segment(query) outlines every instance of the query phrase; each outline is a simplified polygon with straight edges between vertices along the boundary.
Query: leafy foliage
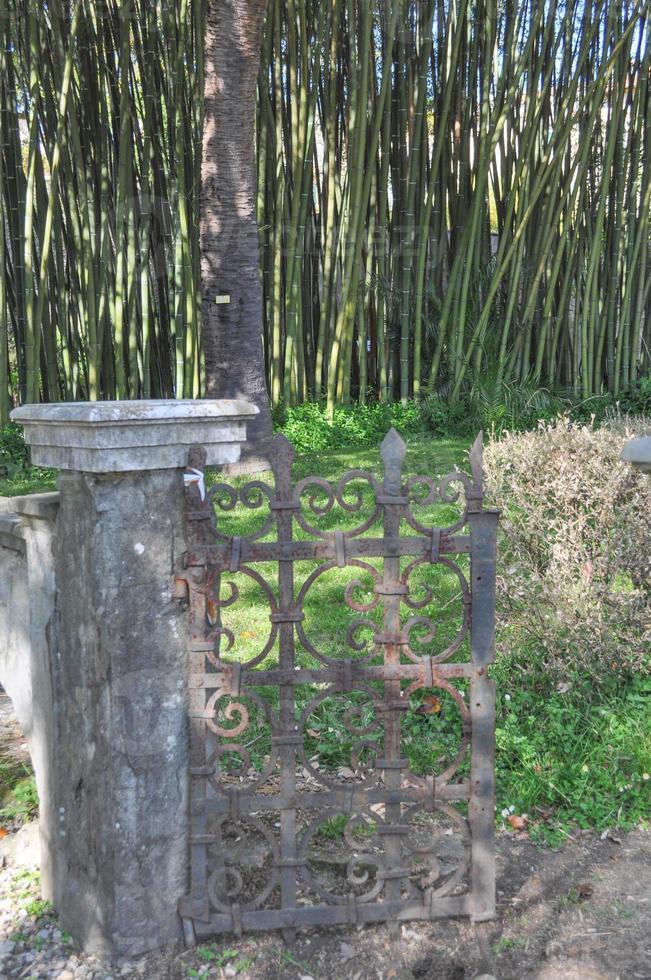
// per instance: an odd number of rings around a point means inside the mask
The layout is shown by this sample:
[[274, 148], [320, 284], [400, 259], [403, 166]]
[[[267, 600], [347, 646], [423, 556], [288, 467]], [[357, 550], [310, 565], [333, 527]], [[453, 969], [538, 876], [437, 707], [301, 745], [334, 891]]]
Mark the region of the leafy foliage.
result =
[[651, 376], [641, 378], [624, 391], [618, 403], [621, 411], [633, 415], [651, 415]]
[[491, 368], [476, 376], [464, 394], [454, 402], [445, 401], [436, 393], [424, 395], [423, 409], [429, 425], [435, 432], [454, 431], [470, 435], [480, 430], [496, 434], [506, 431], [522, 431], [536, 426], [542, 420], [551, 420], [569, 409], [569, 401], [560, 394], [541, 386], [531, 375], [519, 380], [515, 375], [505, 378], [495, 364]]
[[18, 771], [7, 770], [7, 767], [3, 767], [0, 773], [4, 787], [8, 791], [4, 804], [0, 809], [0, 822], [15, 823], [25, 823], [34, 817], [38, 810], [38, 796], [34, 777], [25, 766]]
[[11, 479], [24, 474], [29, 466], [29, 452], [24, 440], [21, 427], [12, 423], [0, 427], [0, 479]]
[[530, 375], [519, 380], [515, 375], [504, 379], [496, 368], [474, 377], [468, 398], [472, 413], [482, 423], [481, 427], [488, 431], [496, 432], [520, 430], [531, 428], [543, 419], [548, 420], [562, 413], [566, 406], [561, 396], [542, 386]]
[[[597, 687], [588, 672], [568, 667], [565, 681], [550, 687], [541, 662], [534, 681], [525, 678], [509, 656], [502, 651], [495, 669], [499, 695], [496, 738], [497, 818], [509, 809], [528, 816], [531, 837], [549, 842], [561, 842], [573, 828], [594, 828], [600, 831], [617, 826], [628, 828], [647, 820], [651, 803], [651, 738], [646, 721], [651, 703], [651, 680], [639, 675], [625, 680], [611, 677]], [[531, 662], [543, 660], [533, 641], [520, 651]]]
[[9, 424], [0, 429], [0, 496], [12, 496], [53, 490], [56, 485], [56, 471], [32, 466], [29, 457], [29, 448], [25, 443], [21, 429], [18, 425]]
[[322, 402], [308, 402], [288, 408], [282, 407], [274, 413], [276, 425], [294, 445], [297, 453], [311, 453], [355, 447], [378, 446], [392, 425], [404, 435], [410, 435], [426, 431], [428, 418], [417, 403], [373, 403], [351, 407], [335, 407], [332, 421], [328, 417], [326, 404]]

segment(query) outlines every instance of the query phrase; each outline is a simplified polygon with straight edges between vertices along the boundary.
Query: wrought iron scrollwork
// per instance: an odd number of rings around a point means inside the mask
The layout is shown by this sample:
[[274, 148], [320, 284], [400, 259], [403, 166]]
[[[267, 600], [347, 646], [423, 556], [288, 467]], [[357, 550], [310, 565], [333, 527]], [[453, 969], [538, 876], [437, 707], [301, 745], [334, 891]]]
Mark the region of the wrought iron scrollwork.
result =
[[[293, 448], [279, 435], [270, 453], [274, 482], [253, 480], [237, 488], [220, 481], [204, 492], [204, 481], [186, 481], [187, 549], [175, 573], [189, 599], [189, 705], [191, 752], [191, 888], [179, 905], [188, 937], [278, 927], [289, 940], [300, 925], [374, 922], [466, 913], [479, 920], [494, 915], [494, 862], [492, 857], [494, 690], [486, 671], [493, 658], [496, 511], [483, 507], [481, 434], [470, 451], [470, 475], [457, 471], [436, 480], [428, 476], [402, 477], [406, 446], [392, 429], [382, 444], [383, 480], [364, 470], [350, 470], [335, 484], [315, 476], [292, 482]], [[434, 714], [444, 701], [455, 715], [459, 743], [426, 772], [412, 772], [405, 751], [419, 706], [435, 705]], [[327, 586], [333, 576], [340, 594], [339, 608], [350, 615], [339, 636], [330, 636], [312, 612], [314, 591]], [[242, 617], [234, 616], [251, 587], [268, 609], [269, 632], [241, 652]], [[453, 627], [433, 610], [442, 575], [458, 611]], [[226, 532], [239, 508], [259, 514], [255, 530], [241, 535]], [[435, 504], [456, 508], [454, 519], [443, 527], [427, 523]], [[187, 465], [194, 475], [205, 471], [205, 451], [192, 446]], [[326, 735], [336, 741], [336, 764], [328, 764]], [[440, 715], [425, 724], [435, 742]]]

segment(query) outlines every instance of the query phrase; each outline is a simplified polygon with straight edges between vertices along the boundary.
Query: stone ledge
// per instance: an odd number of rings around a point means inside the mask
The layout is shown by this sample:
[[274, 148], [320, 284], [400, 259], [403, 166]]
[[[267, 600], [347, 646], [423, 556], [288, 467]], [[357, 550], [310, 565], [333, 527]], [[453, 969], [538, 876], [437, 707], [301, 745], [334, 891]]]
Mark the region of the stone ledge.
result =
[[174, 423], [182, 419], [204, 421], [211, 419], [251, 419], [259, 410], [245, 400], [187, 399], [151, 399], [139, 400], [81, 402], [65, 402], [41, 404], [27, 404], [13, 410], [10, 416], [21, 425], [26, 421], [56, 424], [69, 424], [76, 423], [113, 425], [117, 423], [129, 423], [134, 424], [151, 421]]
[[632, 440], [625, 445], [620, 458], [624, 461], [629, 463], [639, 470], [644, 473], [651, 474], [651, 437], [641, 437]]
[[39, 404], [22, 406], [11, 413], [13, 420], [24, 427], [26, 441], [30, 446], [33, 465], [85, 472], [104, 473], [183, 468], [186, 464], [188, 446], [199, 443], [207, 449], [207, 463], [214, 465], [232, 464], [239, 460], [241, 444], [246, 441], [246, 422], [259, 412], [251, 403], [238, 400], [149, 400], [140, 401]]
[[45, 492], [11, 497], [0, 497], [0, 515], [15, 514], [52, 522], [56, 519], [60, 500], [58, 492]]
[[17, 514], [10, 512], [6, 513], [0, 513], [0, 549], [5, 549], [19, 554], [24, 558], [26, 555], [25, 526]]

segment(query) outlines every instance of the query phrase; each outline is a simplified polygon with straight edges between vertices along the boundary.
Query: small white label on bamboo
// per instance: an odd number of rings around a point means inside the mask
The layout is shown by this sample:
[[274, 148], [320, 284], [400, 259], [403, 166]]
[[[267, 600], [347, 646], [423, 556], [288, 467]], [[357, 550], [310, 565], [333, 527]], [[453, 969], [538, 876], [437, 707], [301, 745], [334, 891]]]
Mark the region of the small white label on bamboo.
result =
[[230, 294], [221, 294], [216, 296], [215, 301], [217, 305], [223, 305], [230, 304], [231, 300]]

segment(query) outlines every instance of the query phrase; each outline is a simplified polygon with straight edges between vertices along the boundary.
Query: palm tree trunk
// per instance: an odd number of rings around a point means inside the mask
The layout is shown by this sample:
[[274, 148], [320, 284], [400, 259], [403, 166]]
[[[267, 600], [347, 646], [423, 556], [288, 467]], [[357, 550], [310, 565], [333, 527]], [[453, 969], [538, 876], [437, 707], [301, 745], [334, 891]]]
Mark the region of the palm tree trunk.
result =
[[258, 407], [260, 413], [250, 427], [245, 462], [253, 460], [257, 452], [264, 456], [263, 441], [272, 434], [265, 379], [262, 340], [262, 291], [259, 269], [259, 243], [256, 213], [257, 196], [254, 139], [257, 84], [266, 0], [209, 0], [206, 11], [204, 119], [200, 231], [201, 235], [202, 310], [207, 392], [209, 397], [248, 399]]

